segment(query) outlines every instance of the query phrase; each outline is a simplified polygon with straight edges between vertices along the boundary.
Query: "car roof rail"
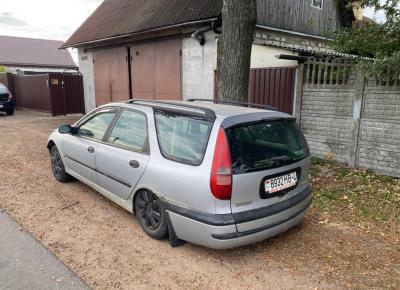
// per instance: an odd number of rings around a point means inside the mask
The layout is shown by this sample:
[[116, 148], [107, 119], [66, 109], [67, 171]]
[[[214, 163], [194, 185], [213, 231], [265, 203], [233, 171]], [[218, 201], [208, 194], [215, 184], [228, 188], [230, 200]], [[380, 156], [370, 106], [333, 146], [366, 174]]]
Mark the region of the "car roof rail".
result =
[[216, 104], [220, 104], [237, 106], [246, 107], [263, 109], [273, 111], [279, 111], [277, 108], [272, 106], [259, 104], [242, 102], [234, 101], [229, 101], [210, 99], [190, 99], [186, 101], [193, 102], [201, 101], [208, 102], [212, 102]]
[[211, 109], [198, 106], [185, 104], [176, 102], [160, 101], [154, 100], [136, 99], [132, 99], [125, 102], [129, 104], [134, 104], [151, 107], [158, 110], [180, 115], [191, 116], [202, 118], [213, 122], [216, 118], [215, 112]]

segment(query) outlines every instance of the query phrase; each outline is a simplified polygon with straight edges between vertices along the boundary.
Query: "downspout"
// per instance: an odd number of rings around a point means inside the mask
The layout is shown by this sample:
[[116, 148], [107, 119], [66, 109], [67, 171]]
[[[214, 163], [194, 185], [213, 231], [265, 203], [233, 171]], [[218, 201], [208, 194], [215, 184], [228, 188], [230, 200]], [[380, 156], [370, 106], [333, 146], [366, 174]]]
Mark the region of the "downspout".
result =
[[194, 32], [191, 36], [191, 38], [192, 38], [198, 42], [202, 46], [206, 45], [205, 44], [205, 40], [204, 33], [205, 33], [212, 30], [213, 32], [217, 34], [221, 34], [221, 30], [220, 32], [217, 28], [218, 24], [217, 21], [213, 21], [210, 27], [206, 27], [198, 30]]

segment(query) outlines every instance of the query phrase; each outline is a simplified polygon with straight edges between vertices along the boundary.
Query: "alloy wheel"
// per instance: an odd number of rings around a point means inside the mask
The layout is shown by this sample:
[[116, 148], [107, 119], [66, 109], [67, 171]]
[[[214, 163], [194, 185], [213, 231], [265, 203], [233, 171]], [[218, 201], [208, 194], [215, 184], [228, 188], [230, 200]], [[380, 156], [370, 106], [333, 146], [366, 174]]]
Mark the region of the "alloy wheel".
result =
[[138, 213], [137, 213], [142, 225], [152, 231], [157, 230], [160, 226], [162, 219], [162, 211], [161, 207], [160, 202], [156, 195], [151, 192], [146, 190], [139, 193], [136, 200], [138, 207]]

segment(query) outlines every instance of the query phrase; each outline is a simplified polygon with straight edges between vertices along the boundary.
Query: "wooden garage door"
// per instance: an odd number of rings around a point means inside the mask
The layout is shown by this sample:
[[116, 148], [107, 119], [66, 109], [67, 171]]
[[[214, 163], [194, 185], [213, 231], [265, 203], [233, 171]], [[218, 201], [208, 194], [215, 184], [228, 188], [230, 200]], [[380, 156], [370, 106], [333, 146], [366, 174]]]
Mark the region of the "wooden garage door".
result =
[[131, 65], [132, 79], [132, 89], [133, 97], [137, 99], [179, 100], [182, 98], [181, 87], [181, 53], [182, 41], [178, 39], [153, 42], [137, 45], [131, 47], [131, 54], [133, 57]]
[[94, 54], [94, 75], [95, 83], [96, 105], [99, 106], [111, 102], [120, 101], [129, 99], [129, 82], [127, 58], [127, 51], [126, 47], [119, 47], [117, 48], [106, 49], [95, 51]]
[[131, 61], [132, 92], [133, 98], [140, 99], [154, 99], [155, 95], [155, 73], [154, 75], [155, 67], [155, 47], [153, 43], [148, 43], [144, 44], [136, 45], [129, 48], [131, 49], [132, 63]]

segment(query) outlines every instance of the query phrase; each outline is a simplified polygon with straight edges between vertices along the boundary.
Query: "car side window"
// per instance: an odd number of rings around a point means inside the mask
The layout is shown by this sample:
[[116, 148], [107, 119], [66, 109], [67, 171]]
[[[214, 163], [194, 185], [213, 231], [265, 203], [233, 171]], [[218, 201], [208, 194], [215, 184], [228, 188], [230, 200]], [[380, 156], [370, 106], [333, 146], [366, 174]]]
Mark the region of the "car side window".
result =
[[104, 136], [116, 113], [116, 111], [112, 111], [108, 110], [109, 111], [103, 111], [98, 113], [78, 127], [78, 136], [89, 138], [100, 141], [104, 138]]
[[114, 145], [120, 146], [136, 151], [147, 153], [149, 153], [149, 144], [147, 124], [147, 120], [145, 115], [139, 112], [124, 110], [121, 114], [114, 127], [110, 135], [108, 142]]

